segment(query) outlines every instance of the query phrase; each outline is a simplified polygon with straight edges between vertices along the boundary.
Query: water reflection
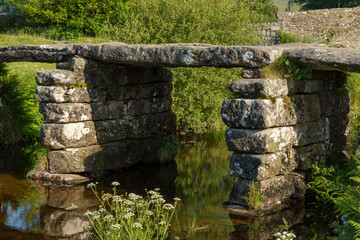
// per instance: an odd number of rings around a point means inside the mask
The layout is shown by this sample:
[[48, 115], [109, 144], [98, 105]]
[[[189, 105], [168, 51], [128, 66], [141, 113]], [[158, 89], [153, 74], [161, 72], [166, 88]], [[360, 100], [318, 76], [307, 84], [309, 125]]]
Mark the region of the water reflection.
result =
[[[175, 196], [183, 199], [172, 224], [173, 230], [171, 235], [189, 239], [238, 239], [272, 239], [272, 235], [283, 223], [283, 217], [291, 224], [295, 224], [292, 228], [299, 237], [296, 239], [311, 239], [315, 236], [320, 236], [324, 240], [331, 232], [330, 223], [335, 220], [333, 216], [329, 217], [324, 213], [329, 212], [327, 206], [302, 202], [297, 202], [293, 208], [286, 209], [275, 214], [258, 218], [242, 217], [238, 215], [230, 214], [222, 208], [222, 203], [226, 201], [234, 184], [237, 179], [229, 176], [229, 153], [222, 135], [199, 143], [183, 144], [176, 158], [176, 163], [163, 165], [139, 165], [132, 168], [110, 174], [93, 180], [99, 182], [98, 191], [111, 192], [111, 182], [116, 181], [121, 184], [118, 189], [118, 193], [133, 192], [137, 194], [145, 194], [144, 188], [153, 189], [159, 187], [166, 200], [171, 201]], [[70, 187], [44, 186], [30, 183], [24, 177], [29, 166], [22, 162], [27, 161], [26, 153], [21, 155], [21, 149], [11, 149], [11, 153], [0, 153], [0, 239], [20, 239], [24, 240], [41, 239], [49, 240], [58, 239], [70, 240], [74, 239], [86, 239], [84, 231], [89, 222], [83, 215], [87, 209], [95, 209], [98, 203], [94, 195], [84, 184]]]

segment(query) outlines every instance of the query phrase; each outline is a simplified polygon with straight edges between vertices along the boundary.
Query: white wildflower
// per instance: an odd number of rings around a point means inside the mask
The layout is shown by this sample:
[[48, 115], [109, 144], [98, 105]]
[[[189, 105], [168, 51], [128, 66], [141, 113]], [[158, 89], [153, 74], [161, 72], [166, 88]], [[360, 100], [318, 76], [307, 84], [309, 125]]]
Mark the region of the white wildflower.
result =
[[87, 210], [84, 214], [84, 216], [91, 216], [93, 213], [91, 211]]
[[110, 222], [115, 220], [116, 219], [112, 216], [114, 215], [109, 214], [111, 215], [107, 215], [102, 219], [106, 222]]
[[126, 200], [125, 199], [124, 204], [130, 206], [135, 204], [131, 201], [127, 200]]
[[129, 195], [129, 199], [134, 200], [142, 199], [140, 198], [142, 197], [133, 193], [130, 193]]
[[142, 228], [142, 224], [137, 222], [135, 222], [132, 226], [136, 228]]
[[87, 183], [87, 188], [91, 188], [95, 186], [97, 186], [93, 183], [89, 183], [88, 185]]
[[124, 216], [125, 219], [128, 219], [134, 216], [135, 216], [135, 214], [131, 212], [129, 213], [128, 213], [125, 215]]
[[148, 210], [148, 212], [147, 210], [145, 214], [149, 216], [153, 215], [154, 213], [153, 212]]
[[114, 186], [119, 186], [120, 184], [121, 183], [115, 181], [110, 184]]
[[117, 202], [122, 202], [123, 200], [119, 195], [115, 195], [114, 194], [113, 199], [112, 201], [116, 203]]
[[133, 212], [132, 208], [125, 208], [124, 210], [126, 213]]
[[113, 230], [120, 230], [121, 226], [120, 224], [114, 224], [110, 226], [110, 229]]
[[101, 217], [101, 215], [99, 211], [95, 211], [95, 213], [94, 211], [92, 215], [93, 219], [97, 219]]
[[160, 221], [159, 225], [161, 226], [166, 224], [166, 222], [164, 221]]
[[175, 196], [174, 201], [181, 201], [181, 199], [176, 197]]
[[168, 203], [163, 205], [163, 209], [167, 210], [171, 210], [176, 208], [172, 205], [173, 204]]

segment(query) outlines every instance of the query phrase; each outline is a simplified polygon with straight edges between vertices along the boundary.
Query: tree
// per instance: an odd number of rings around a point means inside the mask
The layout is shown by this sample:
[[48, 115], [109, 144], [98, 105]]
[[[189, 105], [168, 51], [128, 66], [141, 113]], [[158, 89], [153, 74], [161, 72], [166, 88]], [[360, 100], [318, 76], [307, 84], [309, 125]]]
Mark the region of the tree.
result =
[[7, 2], [7, 0], [0, 0], [0, 12], [8, 12], [10, 10], [9, 6]]
[[300, 4], [302, 5], [301, 9], [304, 10], [316, 9], [335, 8], [354, 7], [360, 5], [360, 0], [295, 0], [295, 2]]

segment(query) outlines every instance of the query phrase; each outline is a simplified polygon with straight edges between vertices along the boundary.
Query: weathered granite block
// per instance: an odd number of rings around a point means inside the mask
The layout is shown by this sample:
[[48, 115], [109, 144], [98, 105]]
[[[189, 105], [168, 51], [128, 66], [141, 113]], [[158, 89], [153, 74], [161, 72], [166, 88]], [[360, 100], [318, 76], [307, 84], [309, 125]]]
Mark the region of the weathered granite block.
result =
[[160, 113], [158, 114], [149, 115], [141, 116], [127, 117], [123, 119], [100, 121], [95, 122], [95, 126], [97, 137], [98, 143], [105, 143], [110, 142], [117, 141], [128, 138], [144, 138], [160, 136], [165, 136], [172, 135], [175, 131], [175, 115], [172, 113]]
[[[291, 197], [304, 197], [306, 189], [306, 184], [303, 175], [298, 173], [293, 172], [286, 175], [282, 175], [271, 178], [266, 180], [260, 181], [254, 181], [255, 184], [258, 185], [261, 195], [269, 198], [261, 202], [260, 207], [277, 205], [281, 204], [281, 201], [288, 199]], [[237, 204], [248, 207], [248, 205], [242, 197], [246, 196], [249, 191], [249, 185], [253, 183], [251, 180], [239, 179], [233, 188], [228, 201], [231, 204]]]
[[46, 71], [41, 71], [37, 72], [37, 74], [35, 78], [38, 85], [55, 85], [53, 86], [62, 85], [70, 85], [79, 83], [84, 82], [84, 79], [76, 75], [71, 71], [63, 70], [44, 70]]
[[342, 135], [346, 134], [347, 130], [347, 126], [349, 122], [349, 116], [344, 114], [344, 115], [339, 114], [331, 117], [329, 117], [330, 129], [330, 136], [335, 136]]
[[132, 85], [141, 84], [161, 82], [170, 82], [173, 80], [173, 76], [171, 70], [160, 68], [147, 68], [125, 67], [120, 65], [114, 64], [106, 64], [99, 62], [94, 63], [97, 66], [87, 66], [84, 73], [85, 81], [89, 86], [97, 87], [101, 86], [111, 88], [118, 86]]
[[96, 144], [97, 142], [96, 132], [94, 122], [89, 121], [87, 122], [74, 123], [62, 124], [42, 124], [40, 129], [40, 133], [41, 143], [44, 147], [52, 149], [61, 149], [71, 147], [81, 147]]
[[112, 101], [92, 103], [40, 103], [40, 113], [43, 114], [44, 118], [47, 123], [58, 123], [77, 122], [93, 120], [103, 120], [120, 118], [123, 116], [130, 116], [150, 114], [163, 112], [167, 112], [171, 110], [171, 95], [165, 97], [146, 99], [140, 99], [124, 101]]
[[158, 97], [170, 95], [173, 89], [173, 84], [170, 82], [160, 82], [158, 83], [149, 83], [145, 84], [133, 85], [124, 86], [123, 89], [124, 95], [123, 93], [124, 99], [125, 100], [130, 99], [145, 98]]
[[277, 152], [285, 150], [291, 147], [296, 141], [296, 133], [293, 127], [280, 127], [276, 128], [271, 128], [263, 130], [236, 129], [232, 128], [228, 129], [225, 133], [226, 140], [229, 151], [233, 151], [247, 153], [266, 153]]
[[172, 82], [162, 82], [160, 83], [154, 83], [134, 85], [124, 86], [119, 86], [113, 89], [98, 88], [84, 87], [78, 87], [70, 88], [66, 86], [36, 86], [36, 100], [39, 102], [62, 103], [82, 103], [99, 102], [117, 100], [127, 100], [143, 98], [163, 97], [164, 96], [170, 95], [173, 88]]
[[100, 145], [96, 145], [79, 148], [72, 148], [61, 150], [50, 151], [48, 154], [49, 170], [52, 173], [70, 173], [93, 172], [105, 170], [121, 169], [132, 165], [142, 160], [145, 150], [145, 144], [140, 140], [127, 140], [129, 141], [116, 142]]
[[298, 146], [302, 146], [310, 144], [322, 142], [330, 138], [330, 126], [329, 119], [327, 118], [323, 118], [319, 120], [312, 122], [301, 124], [296, 125], [294, 128], [296, 132], [297, 138], [297, 142], [293, 145]]
[[82, 74], [83, 73], [85, 69], [87, 64], [89, 64], [89, 60], [86, 59], [81, 57], [73, 57], [71, 63], [71, 67], [73, 72]]
[[312, 95], [308, 94], [306, 95], [294, 95], [292, 98], [292, 102], [295, 109], [298, 124], [299, 123], [303, 123], [312, 121], [320, 119], [321, 114], [321, 110], [319, 98], [317, 95]]
[[286, 79], [288, 80], [289, 92], [294, 93], [314, 93], [322, 90], [322, 86], [323, 82], [322, 80], [314, 79], [308, 79], [294, 80], [291, 78]]
[[350, 96], [348, 93], [344, 95], [336, 95], [336, 93], [332, 92], [325, 92], [320, 94], [321, 110], [322, 116], [336, 116], [340, 114], [342, 115], [344, 114], [348, 114], [350, 111]]
[[94, 122], [90, 121], [77, 123], [57, 124], [41, 124], [41, 142], [44, 147], [55, 149], [74, 148], [83, 147], [95, 144], [100, 144], [122, 140], [128, 138], [146, 138], [151, 137], [172, 135], [175, 131], [175, 117], [173, 113], [161, 113], [150, 115], [128, 117], [121, 119]]
[[299, 170], [303, 170], [305, 171], [310, 170], [311, 166], [315, 161], [319, 163], [321, 165], [325, 165], [327, 159], [329, 155], [329, 139], [328, 141], [320, 143], [307, 145], [302, 147], [299, 147], [295, 148], [295, 157], [297, 164], [297, 169]]
[[287, 80], [285, 79], [251, 79], [247, 80], [239, 80], [228, 85], [228, 88], [233, 92], [240, 95], [245, 98], [264, 98], [268, 96], [276, 97], [281, 96], [285, 96], [289, 93], [288, 89]]
[[124, 115], [132, 116], [135, 115], [153, 114], [154, 113], [167, 112], [171, 110], [172, 99], [170, 94], [169, 96], [161, 97], [155, 97], [148, 99], [143, 99], [129, 100], [124, 102]]
[[79, 122], [92, 120], [109, 119], [120, 118], [123, 114], [124, 104], [123, 102], [111, 101], [112, 102], [86, 103], [40, 103], [39, 112], [44, 115], [44, 120], [48, 123], [60, 123]]
[[95, 145], [79, 148], [70, 148], [62, 150], [53, 150], [48, 153], [49, 171], [52, 173], [70, 173], [93, 172], [101, 170], [116, 170], [130, 166], [141, 161], [148, 163], [158, 163], [171, 160], [174, 156], [174, 152], [167, 152], [162, 150], [164, 141], [168, 141], [166, 137], [160, 137], [158, 138], [151, 138], [132, 140], [126, 140], [99, 145]]
[[64, 86], [36, 86], [36, 99], [38, 102], [61, 103], [81, 103], [98, 102], [102, 102], [106, 100], [106, 92], [103, 90], [87, 88], [88, 87], [79, 87], [71, 88]]
[[269, 99], [254, 100], [250, 99], [228, 99], [224, 100], [222, 107], [221, 113], [224, 123], [230, 127], [237, 128], [266, 128], [278, 126], [286, 126], [295, 125], [297, 121], [295, 111], [291, 101], [291, 97], [277, 97], [279, 98]]
[[248, 69], [243, 69], [241, 72], [241, 76], [246, 79], [251, 79], [260, 78], [261, 72], [262, 71], [258, 68], [246, 68]]
[[294, 157], [294, 151], [295, 150], [291, 149], [285, 152], [280, 152], [268, 154], [255, 155], [251, 154], [242, 154], [234, 152], [230, 157], [230, 164], [231, 176], [244, 178], [247, 179], [262, 180], [270, 178], [280, 174], [286, 174], [290, 172], [295, 169], [297, 164]]

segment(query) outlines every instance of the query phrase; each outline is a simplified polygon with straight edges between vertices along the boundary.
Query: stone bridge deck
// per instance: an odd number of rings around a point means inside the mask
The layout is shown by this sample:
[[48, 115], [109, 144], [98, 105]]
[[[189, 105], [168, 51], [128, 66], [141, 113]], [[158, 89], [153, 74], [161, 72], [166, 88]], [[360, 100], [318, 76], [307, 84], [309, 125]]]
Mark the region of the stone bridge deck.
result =
[[287, 54], [289, 58], [317, 70], [334, 70], [341, 71], [360, 72], [360, 50], [350, 49], [327, 48], [320, 45], [308, 44], [286, 44], [274, 46], [221, 46], [202, 44], [173, 44], [151, 45], [132, 45], [120, 43], [101, 43], [103, 44], [35, 45], [21, 45], [6, 47], [0, 47], [0, 62], [14, 62], [18, 61], [41, 62], [51, 62], [56, 63], [68, 61], [75, 56], [124, 65], [131, 66], [154, 67], [167, 67], [171, 68], [176, 67], [237, 67], [252, 68], [265, 66], [271, 64], [284, 54]]
[[[221, 114], [224, 122], [231, 128], [225, 132], [229, 150], [233, 152], [230, 163], [231, 174], [239, 179], [229, 198], [230, 203], [246, 205], [243, 196], [247, 194], [251, 180], [256, 180], [259, 184], [261, 192], [268, 197], [264, 205], [274, 205], [290, 197], [302, 197], [306, 187], [304, 175], [312, 161], [324, 163], [334, 158], [345, 143], [350, 99], [347, 93], [339, 94], [337, 90], [342, 87], [346, 79], [340, 72], [360, 72], [360, 50], [327, 48], [319, 45], [303, 44], [289, 44], [264, 47], [242, 46], [218, 46], [198, 44], [132, 45], [117, 43], [97, 44], [47, 45], [20, 45], [0, 48], [0, 62], [28, 61], [57, 63], [57, 70], [37, 72], [36, 100], [40, 102], [40, 110], [46, 122], [41, 127], [41, 143], [50, 150], [47, 161], [41, 172], [32, 171], [28, 177], [60, 183], [69, 184], [88, 179], [73, 174], [96, 173], [105, 170], [117, 170], [139, 162], [161, 162], [173, 157], [164, 147], [165, 143], [172, 143], [175, 130], [175, 119], [171, 110], [172, 72], [163, 68], [186, 67], [216, 67], [223, 68], [238, 67], [247, 68], [242, 77], [250, 79], [238, 81], [229, 85], [230, 90], [242, 97], [224, 100]], [[289, 58], [314, 70], [311, 78], [298, 81], [291, 79], [259, 79], [255, 76], [259, 69], [274, 62], [285, 54]]]

